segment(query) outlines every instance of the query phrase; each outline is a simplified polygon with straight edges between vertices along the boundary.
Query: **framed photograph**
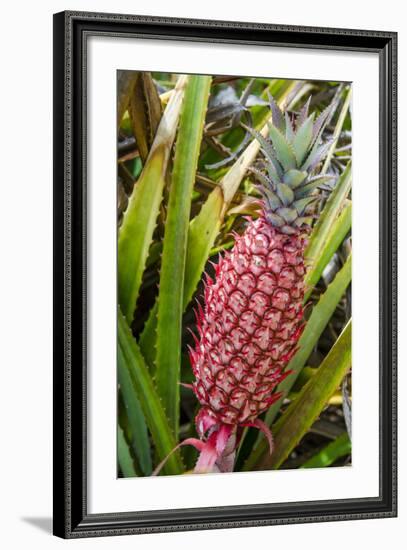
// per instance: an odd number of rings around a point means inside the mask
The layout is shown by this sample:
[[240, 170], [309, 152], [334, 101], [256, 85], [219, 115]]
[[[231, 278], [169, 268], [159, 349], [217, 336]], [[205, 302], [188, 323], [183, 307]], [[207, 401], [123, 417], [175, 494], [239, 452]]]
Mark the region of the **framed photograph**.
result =
[[391, 517], [397, 514], [396, 404], [396, 33], [75, 12], [54, 15], [54, 534], [64, 538]]

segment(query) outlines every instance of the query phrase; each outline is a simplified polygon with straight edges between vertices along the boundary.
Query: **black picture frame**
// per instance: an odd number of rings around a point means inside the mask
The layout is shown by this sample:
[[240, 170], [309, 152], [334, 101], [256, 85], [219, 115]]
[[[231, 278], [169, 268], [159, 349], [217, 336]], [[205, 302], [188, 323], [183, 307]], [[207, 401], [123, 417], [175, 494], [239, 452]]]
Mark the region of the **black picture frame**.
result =
[[[195, 20], [66, 11], [54, 15], [54, 472], [54, 534], [64, 538], [84, 537], [311, 522], [393, 517], [397, 515], [396, 378], [396, 308], [397, 294], [396, 265], [397, 257], [396, 198], [397, 34], [393, 32], [273, 25], [220, 21]], [[380, 497], [372, 498], [219, 507], [103, 514], [87, 513], [86, 424], [87, 405], [86, 398], [86, 302], [87, 290], [86, 267], [86, 144], [85, 119], [87, 37], [102, 34], [112, 36], [134, 36], [170, 40], [219, 42], [322, 49], [373, 52], [379, 54], [380, 72], [380, 273], [380, 471]]]

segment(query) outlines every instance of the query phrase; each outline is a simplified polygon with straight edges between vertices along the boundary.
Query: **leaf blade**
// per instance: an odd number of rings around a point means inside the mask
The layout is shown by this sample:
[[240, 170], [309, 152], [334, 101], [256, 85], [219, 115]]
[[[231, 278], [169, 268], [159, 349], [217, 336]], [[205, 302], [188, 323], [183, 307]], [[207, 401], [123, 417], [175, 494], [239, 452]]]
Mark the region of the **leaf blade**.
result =
[[141, 469], [145, 475], [151, 475], [152, 471], [152, 464], [150, 446], [147, 428], [143, 412], [138, 398], [133, 386], [129, 372], [125, 367], [125, 361], [121, 347], [118, 344], [118, 380], [122, 397], [126, 412], [132, 439], [132, 446], [137, 456]]
[[305, 295], [305, 300], [307, 300], [311, 293], [313, 288], [319, 280], [325, 268], [334, 254], [341, 244], [350, 230], [352, 221], [352, 202], [350, 201], [345, 206], [339, 216], [339, 217], [334, 220], [319, 251], [306, 275], [305, 282], [305, 286], [306, 290]]
[[[118, 333], [119, 345], [122, 349], [124, 360], [123, 367], [127, 368], [143, 411], [145, 418], [153, 439], [159, 460], [160, 461], [167, 457], [176, 445], [176, 441], [169, 425], [159, 397], [157, 393], [143, 357], [135, 340], [132, 334], [125, 318], [119, 308], [118, 313]], [[182, 473], [183, 469], [182, 463], [178, 451], [169, 457], [164, 468], [165, 472], [169, 474], [177, 474]]]
[[164, 113], [159, 126], [145, 166], [131, 196], [128, 207], [124, 213], [122, 225], [119, 232], [118, 243], [118, 293], [119, 303], [128, 322], [132, 321], [150, 245], [158, 214], [165, 182], [165, 173], [177, 125], [185, 83], [185, 77], [180, 77], [175, 91]]
[[265, 456], [258, 466], [262, 468], [267, 468], [277, 469], [286, 459], [315, 421], [351, 366], [351, 333], [352, 323], [349, 321], [316, 373], [304, 387], [297, 398], [289, 406], [273, 427], [274, 441], [274, 449], [271, 456]]
[[301, 467], [302, 469], [307, 468], [318, 468], [330, 466], [332, 464], [341, 457], [345, 456], [351, 452], [351, 442], [347, 433], [346, 431], [327, 445], [316, 454], [306, 461]]
[[191, 75], [185, 90], [175, 150], [174, 166], [172, 176], [163, 247], [158, 302], [156, 361], [156, 384], [173, 431], [177, 440], [180, 409], [180, 388], [181, 340], [185, 265], [191, 200], [209, 95], [211, 77]]
[[118, 457], [119, 465], [124, 477], [136, 477], [137, 475], [134, 467], [133, 462], [122, 428], [118, 425], [117, 437], [117, 441]]
[[352, 178], [351, 171], [351, 163], [350, 161], [339, 179], [326, 204], [318, 220], [313, 229], [309, 242], [305, 251], [305, 255], [307, 259], [312, 265], [320, 255], [326, 241], [334, 223], [341, 210], [350, 190]]

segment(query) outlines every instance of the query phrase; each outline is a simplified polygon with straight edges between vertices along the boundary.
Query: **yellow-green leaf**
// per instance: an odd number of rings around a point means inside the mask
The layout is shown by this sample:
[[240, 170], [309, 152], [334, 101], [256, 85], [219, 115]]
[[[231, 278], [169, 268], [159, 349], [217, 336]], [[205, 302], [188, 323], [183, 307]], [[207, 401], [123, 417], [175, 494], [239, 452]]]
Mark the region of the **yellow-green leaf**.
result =
[[318, 468], [330, 466], [332, 464], [340, 458], [350, 454], [352, 445], [347, 432], [346, 431], [334, 440], [321, 449], [321, 450], [305, 462], [300, 468]]
[[328, 199], [324, 208], [313, 230], [307, 247], [305, 251], [305, 257], [311, 266], [316, 262], [324, 247], [330, 232], [335, 221], [342, 209], [351, 187], [351, 163], [349, 162]]
[[328, 401], [341, 382], [351, 365], [351, 321], [349, 321], [336, 342], [324, 360], [316, 373], [303, 388], [298, 397], [292, 402], [284, 413], [275, 424], [272, 429], [274, 437], [274, 449], [271, 456], [264, 455], [263, 459], [257, 464], [256, 469], [277, 469], [288, 457], [292, 450], [296, 447], [318, 417]]
[[[169, 455], [176, 445], [176, 441], [173, 433], [169, 425], [161, 402], [143, 357], [127, 323], [125, 318], [119, 308], [118, 315], [118, 341], [122, 352], [123, 362], [118, 362], [119, 369], [127, 369], [131, 379], [135, 393], [140, 403], [149, 429], [153, 439], [159, 462]], [[164, 468], [165, 473], [170, 474], [180, 474], [183, 470], [183, 466], [178, 451], [169, 457]]]
[[156, 382], [158, 391], [175, 437], [178, 438], [178, 432], [180, 408], [180, 373], [182, 322], [185, 266], [190, 209], [192, 193], [195, 181], [196, 171], [209, 95], [211, 76], [190, 76], [185, 91], [175, 150], [174, 166], [172, 175], [162, 255], [158, 304], [156, 359]]
[[132, 321], [150, 245], [156, 223], [165, 183], [165, 175], [172, 145], [174, 140], [186, 81], [184, 77], [180, 77], [173, 95], [164, 113], [159, 126], [145, 166], [129, 200], [129, 204], [124, 214], [118, 238], [118, 293], [119, 303], [128, 322]]

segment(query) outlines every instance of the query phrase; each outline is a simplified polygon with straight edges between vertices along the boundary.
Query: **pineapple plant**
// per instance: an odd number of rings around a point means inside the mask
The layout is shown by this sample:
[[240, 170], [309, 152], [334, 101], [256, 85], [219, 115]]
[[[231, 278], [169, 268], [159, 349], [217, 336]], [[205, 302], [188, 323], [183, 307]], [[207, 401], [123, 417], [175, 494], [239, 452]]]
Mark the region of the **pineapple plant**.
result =
[[[140, 87], [139, 94], [150, 96], [158, 93], [164, 109], [152, 142], [149, 128], [153, 123], [143, 101], [126, 111], [121, 126], [126, 143], [136, 136], [135, 151], [124, 152], [118, 163], [120, 175], [134, 182], [119, 230], [118, 253], [118, 345], [119, 419], [118, 444], [119, 472], [126, 477], [137, 475], [219, 472], [280, 467], [321, 412], [349, 368], [349, 325], [342, 335], [343, 319], [322, 343], [321, 334], [331, 322], [350, 281], [350, 258], [344, 247], [351, 221], [349, 142], [349, 113], [350, 87], [335, 83], [324, 84], [276, 80], [237, 79], [234, 105], [217, 106], [216, 99], [223, 82], [216, 77], [182, 76], [166, 81], [166, 74], [153, 77], [166, 84], [163, 92], [158, 86]], [[310, 368], [296, 381], [300, 372], [318, 346], [325, 346], [314, 385], [306, 383]], [[343, 103], [333, 131], [324, 132], [343, 96]], [[328, 263], [337, 275], [328, 287], [322, 274]], [[309, 89], [322, 90], [310, 114]], [[213, 104], [220, 112], [219, 131], [213, 133]], [[198, 460], [188, 449], [179, 453], [180, 446], [194, 446], [199, 452]], [[292, 108], [307, 93], [309, 98], [298, 111]], [[138, 152], [138, 141], [147, 142], [147, 153]], [[305, 323], [304, 310], [307, 304], [310, 313]], [[266, 437], [257, 439], [255, 430], [260, 430]], [[195, 295], [197, 306], [189, 307]], [[234, 115], [245, 112], [243, 119]], [[153, 84], [151, 75], [144, 78]], [[295, 415], [290, 414], [295, 403]]]
[[318, 199], [317, 188], [329, 180], [329, 176], [314, 173], [326, 154], [330, 143], [321, 143], [322, 134], [332, 109], [330, 104], [314, 122], [314, 114], [308, 115], [308, 102], [294, 121], [282, 111], [270, 96], [273, 123], [269, 125], [269, 139], [265, 139], [258, 133], [251, 130], [260, 142], [264, 160], [262, 170], [254, 169], [254, 173], [259, 182], [258, 188], [261, 195], [261, 215], [256, 219], [248, 218], [247, 228], [242, 235], [235, 234], [234, 248], [220, 257], [215, 269], [215, 280], [207, 275], [204, 296], [204, 307], [197, 310], [197, 325], [199, 337], [189, 355], [195, 379], [193, 389], [202, 407], [196, 418], [197, 432], [203, 438], [210, 433], [205, 445], [198, 444], [201, 453], [195, 471], [225, 471], [233, 466], [232, 454], [244, 426], [255, 426], [265, 432], [272, 451], [272, 436], [266, 425], [257, 418], [282, 396], [275, 388], [291, 373], [286, 367], [296, 351], [299, 338], [304, 328], [304, 281], [306, 270], [304, 255], [315, 203]]
[[322, 144], [322, 134], [332, 111], [332, 104], [327, 107], [314, 122], [314, 114], [308, 114], [309, 100], [295, 118], [291, 119], [287, 112], [283, 113], [273, 98], [269, 97], [272, 118], [268, 139], [250, 128], [246, 128], [260, 143], [263, 159], [259, 168], [250, 169], [258, 182], [260, 216], [255, 219], [247, 216], [247, 227], [242, 235], [234, 233], [235, 241], [233, 248], [220, 256], [215, 268], [215, 279], [206, 274], [203, 308], [199, 303], [196, 312], [197, 333], [194, 348], [190, 347], [189, 354], [195, 381], [191, 386], [201, 406], [196, 418], [196, 428], [201, 440], [191, 438], [181, 443], [195, 446], [201, 454], [194, 469], [196, 473], [233, 471], [235, 451], [244, 427], [255, 427], [261, 430], [267, 438], [271, 453], [273, 446], [271, 430], [258, 417], [283, 395], [275, 389], [290, 373], [287, 366], [298, 348], [298, 341], [304, 329], [304, 299], [306, 266], [304, 253], [316, 203], [319, 197], [317, 189], [332, 178], [316, 171], [328, 151], [329, 141]]

